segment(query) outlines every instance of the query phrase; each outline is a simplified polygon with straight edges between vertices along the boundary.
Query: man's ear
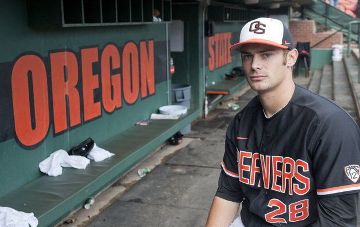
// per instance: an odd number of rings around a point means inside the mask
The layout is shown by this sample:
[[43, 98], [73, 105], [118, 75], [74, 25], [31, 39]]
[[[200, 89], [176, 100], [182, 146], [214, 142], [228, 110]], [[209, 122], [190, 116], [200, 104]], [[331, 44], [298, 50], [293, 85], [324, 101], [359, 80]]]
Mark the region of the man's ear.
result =
[[295, 49], [290, 50], [287, 55], [287, 57], [286, 66], [290, 67], [294, 66], [296, 62], [298, 57], [298, 53], [297, 49], [293, 48]]

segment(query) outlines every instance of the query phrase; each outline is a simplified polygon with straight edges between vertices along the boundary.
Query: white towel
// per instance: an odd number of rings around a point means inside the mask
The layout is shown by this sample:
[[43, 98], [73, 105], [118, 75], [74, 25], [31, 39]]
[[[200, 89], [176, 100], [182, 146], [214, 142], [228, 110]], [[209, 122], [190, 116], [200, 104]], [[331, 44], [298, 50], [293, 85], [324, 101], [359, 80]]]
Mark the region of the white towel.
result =
[[180, 118], [180, 115], [174, 115], [158, 114], [152, 113], [150, 117], [150, 119], [165, 119], [176, 120]]
[[58, 176], [62, 174], [62, 167], [71, 167], [79, 169], [85, 169], [86, 167], [90, 162], [91, 161], [86, 158], [81, 156], [71, 155], [70, 155], [64, 150], [61, 149], [54, 152], [47, 158], [41, 162], [40, 161], [39, 167], [41, 172], [48, 174], [50, 176]]
[[93, 149], [92, 147], [92, 149], [89, 153], [87, 157], [90, 159], [92, 159], [96, 162], [102, 161], [114, 155], [114, 154], [104, 149], [97, 146], [95, 142]]
[[34, 215], [34, 213], [27, 213], [20, 211], [18, 211], [12, 208], [4, 207], [0, 207], [0, 226], [3, 227], [29, 227], [29, 225], [32, 227], [36, 227], [38, 224], [38, 220]]

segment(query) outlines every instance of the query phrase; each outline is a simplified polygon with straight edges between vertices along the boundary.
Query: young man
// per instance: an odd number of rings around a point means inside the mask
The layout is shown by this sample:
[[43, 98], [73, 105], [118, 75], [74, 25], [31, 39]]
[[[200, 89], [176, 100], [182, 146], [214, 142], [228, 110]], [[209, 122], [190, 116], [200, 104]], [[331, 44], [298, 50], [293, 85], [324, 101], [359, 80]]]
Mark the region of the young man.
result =
[[291, 35], [281, 21], [268, 18], [259, 18], [247, 23], [241, 31], [239, 42], [232, 47], [240, 50], [244, 68], [249, 86], [259, 94], [241, 111], [237, 114], [229, 126], [226, 136], [225, 149], [218, 189], [208, 217], [207, 227], [227, 227], [232, 223], [238, 211], [240, 202], [242, 204], [241, 215], [231, 226], [271, 226], [320, 226], [324, 227], [339, 226], [356, 226], [358, 210], [358, 201], [360, 162], [360, 130], [351, 117], [339, 107], [330, 101], [294, 84], [292, 77], [292, 69], [298, 56], [297, 49], [291, 49], [293, 45]]

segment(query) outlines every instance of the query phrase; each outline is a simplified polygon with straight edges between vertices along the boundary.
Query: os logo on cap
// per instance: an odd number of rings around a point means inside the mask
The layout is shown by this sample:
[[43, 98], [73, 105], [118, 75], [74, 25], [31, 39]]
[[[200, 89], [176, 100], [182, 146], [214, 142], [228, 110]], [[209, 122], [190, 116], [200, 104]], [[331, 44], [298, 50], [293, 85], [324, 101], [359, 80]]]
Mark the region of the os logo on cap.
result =
[[251, 23], [249, 27], [249, 31], [252, 32], [253, 32], [257, 34], [264, 34], [265, 32], [266, 25], [261, 23], [260, 21], [255, 21]]

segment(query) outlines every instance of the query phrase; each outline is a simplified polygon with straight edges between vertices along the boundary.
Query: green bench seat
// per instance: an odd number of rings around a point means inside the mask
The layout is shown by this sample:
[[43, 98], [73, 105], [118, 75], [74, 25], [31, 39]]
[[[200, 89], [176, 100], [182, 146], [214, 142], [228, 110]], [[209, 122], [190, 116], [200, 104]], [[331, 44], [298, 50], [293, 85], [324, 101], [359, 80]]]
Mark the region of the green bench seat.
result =
[[80, 207], [90, 197], [95, 195], [127, 171], [133, 166], [163, 143], [175, 133], [189, 124], [200, 115], [200, 110], [190, 110], [187, 115], [177, 120], [152, 120], [148, 126], [134, 126], [103, 143], [98, 145], [116, 155], [101, 162], [97, 162], [91, 161], [85, 170], [69, 168], [63, 168], [63, 174], [56, 177], [52, 177], [44, 175], [17, 189], [1, 197], [0, 198], [0, 206], [13, 208], [20, 211], [27, 212], [33, 212], [39, 221], [39, 227], [44, 226], [52, 226], [58, 223], [72, 211]]

